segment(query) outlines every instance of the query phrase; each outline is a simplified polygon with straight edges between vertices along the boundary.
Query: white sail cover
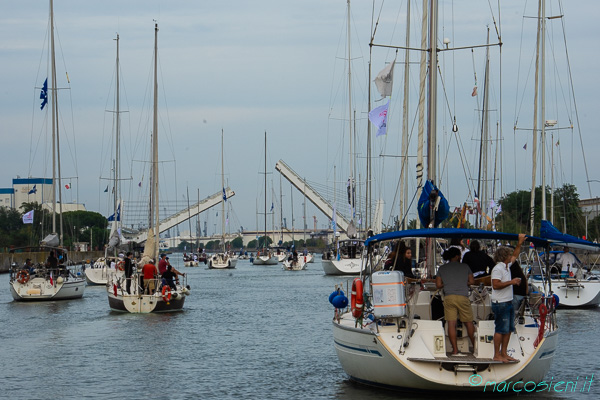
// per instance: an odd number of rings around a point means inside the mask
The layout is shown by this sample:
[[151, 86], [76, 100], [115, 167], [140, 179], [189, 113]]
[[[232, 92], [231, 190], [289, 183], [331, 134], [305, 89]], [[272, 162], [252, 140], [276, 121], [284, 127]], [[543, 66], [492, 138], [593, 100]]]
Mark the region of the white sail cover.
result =
[[60, 242], [58, 234], [54, 233], [52, 233], [48, 235], [41, 241], [41, 245], [45, 246], [56, 247], [58, 246]]
[[157, 245], [154, 234], [153, 229], [149, 229], [147, 239], [145, 243], [144, 250], [142, 256], [140, 265], [144, 265], [152, 258], [156, 263], [159, 260], [155, 260], [156, 254]]

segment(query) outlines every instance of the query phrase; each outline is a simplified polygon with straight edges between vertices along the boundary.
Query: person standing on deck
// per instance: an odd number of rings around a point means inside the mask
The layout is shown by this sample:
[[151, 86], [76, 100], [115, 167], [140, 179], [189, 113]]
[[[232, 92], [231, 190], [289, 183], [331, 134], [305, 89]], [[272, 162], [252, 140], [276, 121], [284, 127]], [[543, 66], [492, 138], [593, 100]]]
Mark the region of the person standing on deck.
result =
[[166, 255], [164, 253], [160, 255], [160, 259], [158, 263], [158, 270], [160, 275], [162, 275], [167, 269], [168, 263]]
[[516, 260], [520, 252], [521, 246], [525, 239], [525, 234], [519, 234], [517, 247], [513, 251], [508, 247], [499, 247], [496, 252], [493, 260], [497, 263], [493, 270], [491, 275], [492, 283], [492, 308], [495, 318], [494, 351], [494, 361], [509, 362], [517, 360], [507, 354], [507, 348], [510, 338], [510, 334], [515, 331], [514, 322], [514, 312], [512, 303], [513, 297], [513, 287], [520, 284], [521, 278], [511, 278], [510, 267], [511, 263]]
[[131, 278], [133, 270], [132, 253], [128, 251], [124, 260], [124, 272], [126, 279], [126, 290], [128, 294], [131, 294], [130, 288], [131, 286]]
[[449, 247], [443, 254], [443, 258], [448, 262], [440, 266], [436, 278], [436, 287], [439, 289], [444, 289], [444, 317], [448, 325], [448, 333], [449, 339], [453, 348], [452, 355], [459, 354], [457, 343], [457, 322], [458, 316], [467, 329], [468, 335], [474, 347], [474, 334], [473, 315], [470, 301], [468, 297], [469, 291], [469, 285], [474, 285], [474, 279], [471, 270], [468, 265], [460, 262], [461, 256], [461, 250], [457, 247]]

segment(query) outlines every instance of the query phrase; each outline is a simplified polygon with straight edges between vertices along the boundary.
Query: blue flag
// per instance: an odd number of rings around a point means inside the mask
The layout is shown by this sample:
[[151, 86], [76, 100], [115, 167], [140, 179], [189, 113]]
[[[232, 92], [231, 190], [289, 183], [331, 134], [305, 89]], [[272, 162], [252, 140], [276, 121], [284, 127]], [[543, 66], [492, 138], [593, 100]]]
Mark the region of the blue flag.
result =
[[41, 100], [42, 98], [41, 109], [42, 111], [48, 101], [47, 86], [47, 77], [46, 79], [41, 90], [40, 97]]
[[[122, 204], [119, 204], [116, 211], [116, 221], [120, 221], [120, 205]], [[113, 214], [106, 219], [110, 222], [115, 221], [115, 214]]]
[[225, 188], [223, 188], [223, 200], [226, 201], [227, 201], [227, 198]]
[[37, 191], [36, 185], [35, 183], [33, 187], [30, 191], [29, 189], [28, 195], [33, 194], [35, 194]]
[[108, 185], [104, 191], [105, 193], [108, 192]]

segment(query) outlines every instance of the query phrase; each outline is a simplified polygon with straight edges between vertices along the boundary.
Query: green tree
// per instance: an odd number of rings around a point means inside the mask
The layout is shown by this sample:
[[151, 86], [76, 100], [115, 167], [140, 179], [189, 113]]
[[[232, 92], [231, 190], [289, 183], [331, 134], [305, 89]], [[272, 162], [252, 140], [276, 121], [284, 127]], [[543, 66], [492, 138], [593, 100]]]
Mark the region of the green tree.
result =
[[233, 239], [230, 244], [231, 244], [231, 247], [235, 249], [243, 248], [243, 239], [242, 237], [238, 237], [234, 239]]
[[[500, 201], [502, 212], [496, 217], [496, 226], [499, 231], [514, 233], [524, 232], [528, 233], [530, 230], [530, 209], [531, 191], [519, 190], [510, 193], [503, 197]], [[554, 200], [554, 220], [559, 230], [564, 231], [563, 217], [566, 224], [566, 233], [577, 236], [581, 236], [585, 234], [585, 220], [579, 207], [579, 196], [575, 186], [570, 184], [566, 184], [555, 190]], [[535, 235], [539, 235], [541, 223], [542, 211], [542, 204], [541, 199], [542, 189], [541, 186], [536, 188], [535, 195], [534, 218], [534, 227], [533, 231]], [[547, 211], [547, 218], [550, 219], [550, 190], [546, 187]]]
[[257, 245], [257, 240], [252, 240], [247, 244], [247, 248], [252, 249], [256, 249]]

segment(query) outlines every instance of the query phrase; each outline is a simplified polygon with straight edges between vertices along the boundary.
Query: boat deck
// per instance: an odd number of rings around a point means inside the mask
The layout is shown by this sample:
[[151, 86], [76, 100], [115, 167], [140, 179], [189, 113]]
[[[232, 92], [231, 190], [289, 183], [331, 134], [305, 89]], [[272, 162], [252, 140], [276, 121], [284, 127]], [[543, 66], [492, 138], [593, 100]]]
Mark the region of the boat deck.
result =
[[[491, 358], [479, 358], [475, 357], [472, 353], [458, 353], [461, 355], [453, 355], [448, 352], [446, 357], [425, 358], [409, 357], [408, 360], [411, 361], [434, 363], [464, 364], [479, 364], [483, 365], [492, 364], [504, 364], [500, 361], [496, 361]], [[511, 361], [510, 363], [516, 363], [519, 361]]]

